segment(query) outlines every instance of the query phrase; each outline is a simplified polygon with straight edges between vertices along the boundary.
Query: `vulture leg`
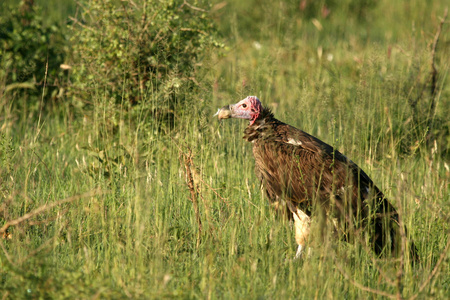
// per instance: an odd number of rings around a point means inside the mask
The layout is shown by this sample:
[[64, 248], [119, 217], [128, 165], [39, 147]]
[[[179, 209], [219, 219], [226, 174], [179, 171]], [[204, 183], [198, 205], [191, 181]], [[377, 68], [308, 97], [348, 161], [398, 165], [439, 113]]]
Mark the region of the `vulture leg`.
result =
[[310, 217], [305, 213], [301, 210], [297, 208], [298, 209], [294, 212], [293, 212], [295, 231], [295, 238], [298, 245], [299, 245], [295, 256], [295, 259], [300, 258], [309, 236], [310, 232]]

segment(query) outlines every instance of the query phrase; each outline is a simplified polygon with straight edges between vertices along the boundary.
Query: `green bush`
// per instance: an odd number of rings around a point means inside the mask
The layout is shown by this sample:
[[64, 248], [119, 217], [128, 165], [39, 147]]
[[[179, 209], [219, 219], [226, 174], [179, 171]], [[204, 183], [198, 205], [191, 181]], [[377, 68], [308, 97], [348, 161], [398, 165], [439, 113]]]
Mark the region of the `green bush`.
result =
[[34, 5], [32, 1], [23, 1], [17, 6], [9, 6], [7, 9], [8, 13], [0, 14], [0, 81], [4, 82], [3, 88], [8, 92], [19, 89], [27, 95], [36, 96], [35, 99], [39, 99], [42, 94], [42, 90], [34, 88], [43, 86], [45, 81], [50, 88], [51, 93], [54, 97], [61, 84], [60, 79], [62, 72], [60, 65], [64, 62], [65, 50], [65, 40], [60, 27], [54, 25], [44, 26], [41, 10], [38, 6]]
[[207, 11], [201, 8], [183, 4], [180, 0], [164, 0], [149, 3], [143, 0], [130, 1], [97, 0], [93, 1], [80, 1], [83, 13], [73, 25], [73, 68], [71, 94], [83, 103], [90, 103], [90, 96], [100, 90], [110, 104], [119, 104], [128, 106], [140, 103], [150, 95], [159, 101], [155, 105], [159, 109], [173, 107], [175, 97], [182, 98], [186, 92], [195, 90], [196, 86], [195, 74], [196, 68], [211, 48], [221, 47], [216, 37], [214, 25]]

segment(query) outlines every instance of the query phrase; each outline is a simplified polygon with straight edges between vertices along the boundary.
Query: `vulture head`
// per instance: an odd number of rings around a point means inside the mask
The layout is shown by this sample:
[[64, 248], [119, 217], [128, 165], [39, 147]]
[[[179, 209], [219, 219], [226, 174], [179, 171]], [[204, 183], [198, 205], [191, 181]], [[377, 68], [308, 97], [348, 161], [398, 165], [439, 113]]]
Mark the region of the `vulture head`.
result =
[[250, 125], [252, 125], [259, 116], [262, 110], [262, 106], [260, 100], [255, 96], [249, 96], [235, 104], [227, 105], [218, 110], [216, 114], [220, 121], [221, 119], [234, 118], [245, 119], [250, 120]]

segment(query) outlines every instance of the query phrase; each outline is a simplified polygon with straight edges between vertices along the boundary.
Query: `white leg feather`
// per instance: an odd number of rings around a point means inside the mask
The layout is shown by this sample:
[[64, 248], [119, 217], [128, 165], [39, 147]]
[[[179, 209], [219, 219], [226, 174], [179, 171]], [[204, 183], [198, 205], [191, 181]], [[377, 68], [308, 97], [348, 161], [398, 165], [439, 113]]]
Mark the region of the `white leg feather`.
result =
[[[297, 211], [293, 213], [295, 229], [295, 238], [298, 245], [297, 251], [295, 257], [295, 259], [301, 258], [303, 250], [305, 246], [310, 233], [310, 217], [305, 213], [299, 209], [297, 209]], [[308, 256], [310, 253], [310, 247], [308, 250]]]
[[301, 257], [302, 253], [303, 246], [302, 245], [298, 245], [297, 251], [295, 256], [294, 259], [299, 259]]

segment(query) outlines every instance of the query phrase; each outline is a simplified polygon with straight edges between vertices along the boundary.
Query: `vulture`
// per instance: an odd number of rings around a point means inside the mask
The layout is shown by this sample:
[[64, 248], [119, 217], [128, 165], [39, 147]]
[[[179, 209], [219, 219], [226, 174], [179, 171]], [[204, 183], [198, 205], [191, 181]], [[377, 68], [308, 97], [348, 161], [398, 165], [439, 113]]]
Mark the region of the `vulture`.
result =
[[[320, 214], [326, 220], [331, 220], [336, 230], [347, 240], [353, 236], [357, 229], [362, 228], [368, 233], [370, 246], [378, 256], [386, 252], [400, 254], [401, 239], [398, 215], [396, 210], [365, 172], [352, 161], [331, 146], [310, 134], [277, 120], [269, 108], [263, 106], [257, 96], [249, 96], [237, 103], [222, 107], [216, 114], [220, 120], [231, 118], [245, 119], [250, 121], [244, 132], [244, 139], [253, 144], [253, 153], [255, 160], [255, 172], [261, 183], [270, 202], [277, 208], [286, 211], [285, 215], [294, 220], [295, 238], [298, 245], [295, 257], [299, 259], [304, 251], [310, 233], [311, 217], [316, 217]], [[410, 242], [410, 254], [412, 261], [418, 260], [418, 256], [414, 244]]]

